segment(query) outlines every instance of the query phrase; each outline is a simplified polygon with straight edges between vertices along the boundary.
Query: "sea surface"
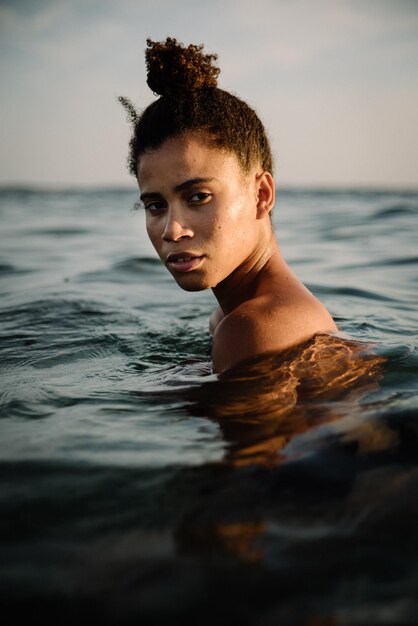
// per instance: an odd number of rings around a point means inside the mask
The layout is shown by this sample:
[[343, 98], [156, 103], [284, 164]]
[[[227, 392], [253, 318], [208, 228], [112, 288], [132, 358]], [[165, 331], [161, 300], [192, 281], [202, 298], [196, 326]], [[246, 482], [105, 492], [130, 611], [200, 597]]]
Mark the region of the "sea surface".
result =
[[11, 608], [14, 622], [24, 615], [33, 624], [210, 624], [330, 626], [418, 625], [418, 191], [280, 189], [273, 220], [282, 253], [298, 276], [330, 310], [342, 333], [337, 337], [320, 336], [286, 353], [269, 355], [218, 378], [211, 370], [208, 318], [215, 304], [212, 292], [188, 293], [181, 290], [161, 265], [146, 238], [143, 211], [132, 209], [137, 198], [135, 189], [48, 190], [2, 188], [0, 192], [0, 330], [1, 342], [0, 467], [0, 585], [3, 618]]

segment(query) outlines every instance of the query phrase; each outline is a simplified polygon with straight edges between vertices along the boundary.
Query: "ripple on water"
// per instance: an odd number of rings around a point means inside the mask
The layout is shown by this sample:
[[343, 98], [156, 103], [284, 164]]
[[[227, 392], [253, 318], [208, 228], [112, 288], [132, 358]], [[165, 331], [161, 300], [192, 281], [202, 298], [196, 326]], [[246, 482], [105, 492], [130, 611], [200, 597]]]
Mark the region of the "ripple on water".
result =
[[383, 293], [354, 287], [342, 286], [328, 286], [310, 283], [307, 285], [315, 294], [327, 294], [347, 296], [357, 298], [361, 298], [367, 300], [386, 302], [395, 302], [394, 298], [384, 295]]
[[412, 201], [408, 202], [404, 202], [394, 203], [387, 206], [382, 207], [375, 211], [373, 218], [380, 219], [389, 219], [394, 217], [403, 216], [409, 216], [418, 214], [418, 203]]
[[20, 274], [24, 274], [32, 272], [33, 270], [29, 268], [24, 268], [18, 267], [14, 265], [6, 263], [2, 263], [1, 265], [0, 263], [0, 277], [3, 276], [10, 276]]
[[23, 231], [22, 234], [30, 237], [39, 235], [47, 237], [62, 238], [73, 237], [83, 235], [87, 235], [91, 234], [91, 230], [88, 228], [82, 228], [71, 226], [58, 226], [56, 227], [50, 227], [40, 228], [32, 227], [26, 231]]
[[161, 265], [161, 261], [159, 259], [152, 257], [129, 257], [120, 261], [119, 261], [111, 267], [115, 270], [125, 272], [133, 272], [135, 273], [141, 271], [151, 271], [151, 272], [157, 268], [160, 270], [162, 266]]
[[[274, 218], [285, 224], [289, 256], [298, 260], [298, 271], [337, 316], [343, 329], [376, 345], [347, 341], [324, 347], [321, 358], [315, 359], [315, 343], [289, 358], [274, 354], [226, 378], [211, 375], [207, 321], [210, 302], [180, 291], [157, 259], [147, 257], [148, 248], [122, 224], [119, 206], [132, 204], [134, 193], [7, 194], [1, 211], [13, 225], [0, 272], [12, 284], [19, 267], [32, 267], [31, 247], [47, 258], [56, 238], [80, 236], [78, 269], [100, 268], [63, 285], [70, 257], [43, 264], [42, 283], [18, 290], [15, 308], [4, 301], [0, 312], [2, 355], [0, 511], [2, 564], [0, 576], [14, 615], [20, 606], [50, 623], [73, 623], [92, 609], [94, 622], [113, 623], [133, 622], [160, 623], [190, 622], [259, 624], [416, 624], [418, 484], [417, 374], [415, 241], [417, 194], [347, 190], [315, 192], [284, 192], [283, 205]], [[82, 232], [84, 224], [91, 235], [90, 245]], [[69, 229], [69, 210], [77, 227]], [[106, 248], [96, 241], [106, 235]], [[349, 271], [356, 262], [361, 271]]]
[[77, 278], [77, 282], [85, 282], [98, 281], [130, 284], [133, 279], [139, 279], [154, 283], [156, 282], [171, 283], [172, 280], [164, 269], [161, 263], [157, 258], [145, 257], [131, 257], [117, 262], [108, 267], [103, 268], [88, 272], [81, 273]]

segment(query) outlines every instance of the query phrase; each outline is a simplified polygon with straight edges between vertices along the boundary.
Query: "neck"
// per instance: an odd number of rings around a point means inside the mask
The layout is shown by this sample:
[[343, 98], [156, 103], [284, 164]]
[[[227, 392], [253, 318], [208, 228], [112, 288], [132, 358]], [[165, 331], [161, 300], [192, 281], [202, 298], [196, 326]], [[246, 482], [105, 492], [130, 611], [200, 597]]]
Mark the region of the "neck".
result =
[[224, 314], [227, 315], [239, 305], [255, 296], [260, 285], [261, 280], [273, 265], [277, 265], [281, 258], [276, 239], [272, 231], [271, 235], [262, 247], [258, 248], [239, 266], [234, 271], [215, 287], [213, 288], [213, 292]]

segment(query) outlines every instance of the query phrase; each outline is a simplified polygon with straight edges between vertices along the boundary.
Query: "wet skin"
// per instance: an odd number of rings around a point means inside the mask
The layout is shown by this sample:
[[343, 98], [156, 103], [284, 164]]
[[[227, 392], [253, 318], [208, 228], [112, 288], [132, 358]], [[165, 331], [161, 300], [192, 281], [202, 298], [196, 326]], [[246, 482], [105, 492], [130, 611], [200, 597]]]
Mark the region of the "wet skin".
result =
[[158, 254], [179, 285], [185, 290], [194, 291], [211, 288], [220, 305], [210, 323], [213, 336], [213, 371], [221, 372], [245, 360], [263, 353], [285, 349], [321, 332], [335, 332], [337, 328], [329, 313], [293, 274], [281, 256], [271, 225], [270, 214], [274, 204], [275, 191], [273, 177], [259, 166], [247, 173], [243, 171], [235, 155], [212, 146], [199, 135], [187, 134], [167, 140], [161, 147], [145, 152], [139, 159], [137, 172], [142, 201], [146, 210], [146, 226], [149, 237]]

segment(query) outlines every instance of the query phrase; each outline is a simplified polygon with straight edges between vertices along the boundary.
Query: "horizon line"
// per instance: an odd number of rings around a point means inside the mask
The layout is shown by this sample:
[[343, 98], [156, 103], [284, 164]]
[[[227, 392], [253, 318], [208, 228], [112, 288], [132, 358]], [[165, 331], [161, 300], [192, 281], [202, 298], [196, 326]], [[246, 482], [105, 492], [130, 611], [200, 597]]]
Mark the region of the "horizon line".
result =
[[[54, 183], [0, 183], [0, 192], [53, 192], [57, 193], [70, 192], [129, 192], [135, 193], [139, 190], [134, 183], [131, 187], [128, 183], [114, 183], [110, 184], [94, 183], [68, 183], [64, 184]], [[386, 192], [403, 192], [418, 193], [418, 184], [412, 184], [406, 183], [402, 184], [362, 183], [288, 183], [284, 184], [276, 185], [278, 192], [295, 191], [310, 191], [314, 192], [329, 191], [356, 191], [371, 192], [375, 191]]]

